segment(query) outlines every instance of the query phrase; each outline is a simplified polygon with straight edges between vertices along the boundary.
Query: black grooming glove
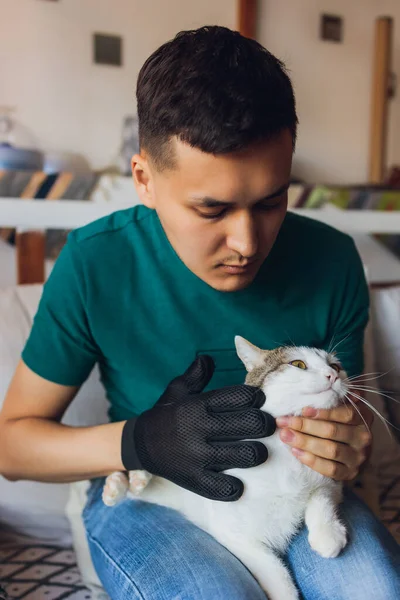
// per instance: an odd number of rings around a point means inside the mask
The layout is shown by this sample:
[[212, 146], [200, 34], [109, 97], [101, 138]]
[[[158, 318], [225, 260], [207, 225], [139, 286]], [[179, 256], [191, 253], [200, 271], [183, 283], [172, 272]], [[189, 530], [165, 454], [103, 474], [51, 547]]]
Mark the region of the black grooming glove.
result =
[[121, 451], [122, 461], [126, 470], [142, 469], [167, 479], [184, 488], [212, 500], [229, 501], [237, 500], [243, 494], [244, 486], [238, 478], [220, 472], [228, 469], [253, 467], [262, 463], [268, 458], [268, 450], [262, 442], [241, 440], [267, 437], [273, 434], [276, 428], [275, 418], [260, 410], [265, 401], [265, 395], [260, 389], [246, 385], [231, 386], [204, 393], [201, 392], [209, 382], [214, 371], [214, 364], [210, 356], [200, 355], [192, 364], [185, 373], [172, 381], [154, 407], [127, 421], [123, 429]]

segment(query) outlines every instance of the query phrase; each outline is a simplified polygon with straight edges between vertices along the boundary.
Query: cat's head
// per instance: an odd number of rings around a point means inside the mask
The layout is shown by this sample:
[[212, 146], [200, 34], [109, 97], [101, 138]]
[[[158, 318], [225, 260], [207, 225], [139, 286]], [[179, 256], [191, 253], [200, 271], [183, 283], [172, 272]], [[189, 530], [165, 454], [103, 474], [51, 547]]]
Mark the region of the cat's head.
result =
[[273, 350], [262, 350], [241, 337], [236, 335], [235, 340], [237, 353], [247, 369], [246, 384], [259, 387], [263, 390], [266, 396], [266, 401], [263, 408], [275, 417], [291, 414], [300, 415], [302, 410], [307, 405], [315, 408], [330, 409], [340, 404], [347, 391], [345, 380], [347, 376], [336, 356], [319, 349], [307, 347], [280, 347]]

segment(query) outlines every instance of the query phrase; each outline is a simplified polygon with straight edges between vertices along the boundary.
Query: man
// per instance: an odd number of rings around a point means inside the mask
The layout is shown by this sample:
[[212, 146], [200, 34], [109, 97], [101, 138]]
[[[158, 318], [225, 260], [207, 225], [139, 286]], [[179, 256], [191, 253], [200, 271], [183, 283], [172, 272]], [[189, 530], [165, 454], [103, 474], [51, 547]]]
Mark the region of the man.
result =
[[[242, 482], [222, 472], [233, 467], [249, 468], [268, 459], [265, 446], [256, 439], [273, 434], [276, 422], [260, 410], [265, 397], [259, 390], [243, 385], [245, 372], [233, 348], [236, 333], [265, 349], [288, 343], [326, 348], [332, 343], [350, 376], [362, 372], [363, 333], [368, 317], [368, 294], [361, 263], [351, 238], [323, 225], [286, 213], [293, 151], [298, 124], [292, 87], [282, 64], [259, 44], [222, 27], [207, 27], [181, 33], [157, 50], [142, 67], [137, 86], [141, 152], [132, 159], [133, 182], [144, 205], [116, 213], [72, 233], [46, 285], [34, 324], [1, 413], [0, 470], [7, 478], [62, 482], [93, 478], [84, 516], [94, 566], [111, 598], [258, 600], [266, 597], [245, 567], [216, 541], [174, 511], [140, 502], [123, 502], [111, 510], [102, 504], [101, 493], [105, 475], [117, 470], [145, 468], [199, 494], [222, 501], [237, 501], [244, 491]], [[364, 505], [347, 490], [342, 513], [349, 529], [349, 544], [336, 560], [324, 560], [310, 549], [304, 528], [292, 542], [286, 559], [305, 599], [392, 599], [400, 597], [399, 550], [394, 540]], [[278, 419], [282, 440], [289, 444], [300, 461], [322, 474], [345, 482], [356, 477], [371, 439], [358, 413], [345, 406], [329, 411], [306, 410], [303, 418]], [[87, 428], [68, 428], [58, 421], [97, 361], [111, 406], [109, 424]], [[362, 416], [372, 421], [361, 405]]]

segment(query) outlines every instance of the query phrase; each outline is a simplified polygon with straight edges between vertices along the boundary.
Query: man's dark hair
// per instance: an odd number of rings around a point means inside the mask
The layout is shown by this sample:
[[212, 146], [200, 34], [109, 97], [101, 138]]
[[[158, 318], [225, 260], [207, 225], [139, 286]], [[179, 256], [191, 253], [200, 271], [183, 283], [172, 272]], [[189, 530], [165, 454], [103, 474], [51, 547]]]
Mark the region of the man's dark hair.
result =
[[255, 141], [271, 139], [286, 129], [290, 130], [295, 145], [298, 123], [293, 88], [283, 63], [256, 41], [244, 37], [238, 32], [219, 26], [206, 26], [199, 29], [179, 32], [175, 38], [161, 46], [146, 61], [138, 74], [137, 93], [140, 146], [148, 152], [158, 170], [174, 167], [174, 158], [169, 142], [172, 136], [204, 152], [219, 155], [242, 149]]

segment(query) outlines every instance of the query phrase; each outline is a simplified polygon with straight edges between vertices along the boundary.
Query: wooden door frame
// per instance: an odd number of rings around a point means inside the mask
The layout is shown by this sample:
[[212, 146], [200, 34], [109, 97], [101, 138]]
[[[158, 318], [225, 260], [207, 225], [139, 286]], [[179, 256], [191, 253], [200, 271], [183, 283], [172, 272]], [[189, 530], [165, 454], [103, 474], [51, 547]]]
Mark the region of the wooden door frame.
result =
[[374, 67], [372, 82], [372, 95], [370, 137], [369, 178], [370, 183], [383, 183], [386, 169], [389, 111], [389, 79], [392, 66], [393, 44], [393, 34], [394, 22], [391, 17], [381, 17], [376, 20], [375, 33]]
[[257, 27], [257, 22], [258, 0], [237, 0], [237, 30], [244, 36], [249, 38], [256, 39]]

